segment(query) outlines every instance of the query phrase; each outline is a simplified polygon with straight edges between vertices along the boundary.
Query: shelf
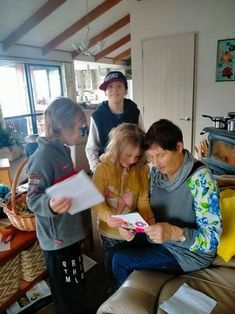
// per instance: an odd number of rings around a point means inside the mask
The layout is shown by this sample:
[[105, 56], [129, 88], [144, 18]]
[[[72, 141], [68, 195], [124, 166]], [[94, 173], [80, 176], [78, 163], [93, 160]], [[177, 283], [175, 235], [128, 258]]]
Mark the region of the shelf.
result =
[[16, 293], [9, 298], [0, 308], [0, 313], [2, 313], [15, 302], [24, 294], [29, 290], [37, 283], [46, 277], [47, 273], [45, 272], [44, 272], [41, 274], [35, 279], [31, 282], [27, 282], [23, 280], [20, 281], [20, 288], [17, 293]]
[[[15, 235], [11, 241], [11, 249], [0, 253], [0, 266], [5, 264], [8, 260], [12, 258], [18, 254], [23, 250], [27, 249], [32, 246], [35, 242], [37, 238], [36, 237], [36, 233], [33, 231], [30, 232], [17, 230], [16, 234]], [[25, 280], [20, 280], [19, 286], [19, 290], [13, 295], [1, 306], [0, 307], [0, 313], [3, 313], [10, 305], [16, 301], [27, 291], [33, 287], [36, 283], [40, 281], [44, 278], [46, 277], [46, 272], [42, 272], [36, 279], [31, 282], [23, 281]]]

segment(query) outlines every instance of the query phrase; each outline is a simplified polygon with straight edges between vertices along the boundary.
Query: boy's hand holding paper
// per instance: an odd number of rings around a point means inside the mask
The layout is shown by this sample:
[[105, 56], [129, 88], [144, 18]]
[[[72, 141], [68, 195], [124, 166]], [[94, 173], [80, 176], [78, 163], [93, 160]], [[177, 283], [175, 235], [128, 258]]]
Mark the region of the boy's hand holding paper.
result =
[[68, 212], [73, 215], [78, 212], [82, 211], [100, 203], [104, 201], [104, 197], [98, 190], [91, 180], [83, 169], [79, 173], [67, 179], [48, 188], [45, 193], [49, 194], [52, 198], [59, 198], [66, 197], [72, 199], [72, 204]]

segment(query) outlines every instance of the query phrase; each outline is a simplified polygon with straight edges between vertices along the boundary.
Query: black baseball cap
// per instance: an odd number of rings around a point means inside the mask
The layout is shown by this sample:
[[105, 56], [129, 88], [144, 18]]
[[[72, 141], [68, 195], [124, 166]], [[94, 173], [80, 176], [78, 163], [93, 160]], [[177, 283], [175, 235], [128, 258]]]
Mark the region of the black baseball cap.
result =
[[104, 91], [106, 90], [107, 86], [111, 83], [115, 81], [120, 81], [124, 83], [126, 90], [128, 87], [127, 80], [125, 76], [122, 72], [118, 71], [110, 71], [105, 77], [104, 82], [99, 86], [99, 90], [100, 89]]

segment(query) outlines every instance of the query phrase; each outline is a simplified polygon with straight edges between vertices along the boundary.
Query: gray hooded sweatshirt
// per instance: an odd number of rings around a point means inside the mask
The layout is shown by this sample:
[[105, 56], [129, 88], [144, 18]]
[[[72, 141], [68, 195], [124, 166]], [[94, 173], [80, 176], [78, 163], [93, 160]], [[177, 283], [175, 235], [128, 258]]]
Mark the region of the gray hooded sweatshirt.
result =
[[74, 168], [70, 154], [70, 149], [63, 144], [59, 139], [55, 139], [49, 140], [41, 136], [38, 140], [39, 147], [32, 156], [29, 161], [27, 170], [29, 179], [28, 198], [28, 208], [35, 213], [36, 219], [36, 232], [40, 245], [43, 250], [57, 250], [71, 245], [74, 243], [79, 241], [84, 238], [84, 233], [82, 221], [80, 213], [73, 215], [67, 214], [54, 214], [49, 205], [49, 197], [45, 192], [46, 188], [67, 178], [75, 174]]
[[[185, 241], [181, 242], [172, 240], [164, 242], [162, 245], [174, 255], [182, 269], [186, 272], [197, 270], [203, 268], [208, 267], [214, 259], [221, 232], [221, 219], [219, 203], [219, 192], [217, 184], [210, 171], [204, 165], [200, 163], [199, 168], [192, 172], [195, 160], [186, 149], [183, 163], [176, 176], [172, 181], [169, 181], [165, 175], [157, 172], [151, 178], [151, 195], [150, 202], [157, 222], [167, 222], [173, 225], [178, 226], [184, 229]], [[196, 197], [200, 197], [199, 201]]]

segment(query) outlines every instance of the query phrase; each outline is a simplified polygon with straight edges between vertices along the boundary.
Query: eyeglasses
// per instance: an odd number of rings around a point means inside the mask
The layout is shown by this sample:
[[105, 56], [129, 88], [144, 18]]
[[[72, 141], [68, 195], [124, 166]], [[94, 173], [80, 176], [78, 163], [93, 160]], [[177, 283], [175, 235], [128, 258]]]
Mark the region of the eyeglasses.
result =
[[88, 125], [82, 125], [84, 126], [80, 127], [80, 135], [81, 137], [88, 136], [89, 130], [89, 129]]

